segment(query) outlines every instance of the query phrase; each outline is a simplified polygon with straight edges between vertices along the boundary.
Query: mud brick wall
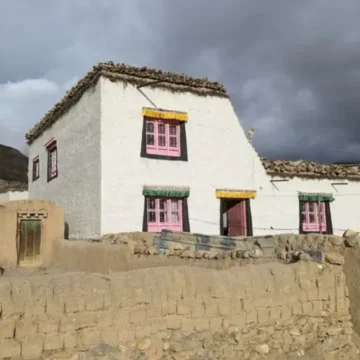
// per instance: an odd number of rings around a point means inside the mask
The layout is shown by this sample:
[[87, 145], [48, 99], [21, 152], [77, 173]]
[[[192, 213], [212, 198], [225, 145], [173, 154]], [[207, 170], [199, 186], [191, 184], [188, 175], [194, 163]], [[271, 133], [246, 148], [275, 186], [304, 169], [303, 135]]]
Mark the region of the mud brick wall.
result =
[[102, 343], [127, 348], [132, 358], [160, 359], [174, 352], [179, 356], [207, 356], [206, 351], [216, 354], [222, 354], [222, 358], [257, 358], [261, 355], [293, 352], [304, 353], [318, 342], [331, 351], [354, 348], [351, 341], [352, 329], [347, 288], [341, 266], [321, 265], [311, 262], [299, 262], [291, 265], [277, 263], [245, 266], [222, 270], [186, 267], [144, 269], [107, 275], [74, 273], [16, 278], [0, 278], [0, 359], [35, 359], [41, 356], [53, 356], [58, 353], [80, 351]]

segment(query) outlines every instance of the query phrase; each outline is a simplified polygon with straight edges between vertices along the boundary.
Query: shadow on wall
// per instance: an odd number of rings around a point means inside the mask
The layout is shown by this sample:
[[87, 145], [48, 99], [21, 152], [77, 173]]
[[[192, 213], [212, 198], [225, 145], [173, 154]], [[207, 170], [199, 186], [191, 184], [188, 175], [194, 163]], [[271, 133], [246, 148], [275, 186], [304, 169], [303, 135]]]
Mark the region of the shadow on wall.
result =
[[65, 224], [64, 235], [64, 239], [68, 240], [69, 238], [69, 225], [66, 221]]

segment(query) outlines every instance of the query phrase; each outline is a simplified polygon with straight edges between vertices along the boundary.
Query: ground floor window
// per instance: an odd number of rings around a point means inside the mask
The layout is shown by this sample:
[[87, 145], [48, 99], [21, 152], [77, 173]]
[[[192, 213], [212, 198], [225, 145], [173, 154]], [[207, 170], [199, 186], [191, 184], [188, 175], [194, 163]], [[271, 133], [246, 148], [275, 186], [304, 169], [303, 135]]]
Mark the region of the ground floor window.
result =
[[144, 186], [143, 191], [144, 200], [143, 227], [143, 232], [160, 232], [163, 230], [190, 232], [189, 214], [188, 205], [188, 199], [190, 192], [189, 186]]
[[319, 203], [311, 201], [303, 201], [302, 204], [302, 227], [305, 232], [326, 232], [326, 219], [325, 202], [321, 202]]
[[328, 201], [304, 200], [300, 200], [300, 233], [317, 233], [332, 234], [333, 232], [331, 217], [330, 208], [330, 202]]
[[147, 197], [147, 227], [149, 232], [159, 232], [164, 230], [183, 231], [183, 199], [175, 198], [165, 198]]
[[220, 234], [226, 236], [252, 236], [253, 234], [252, 220], [250, 203], [250, 199], [220, 199], [220, 210], [221, 208], [220, 215], [221, 215], [220, 222]]

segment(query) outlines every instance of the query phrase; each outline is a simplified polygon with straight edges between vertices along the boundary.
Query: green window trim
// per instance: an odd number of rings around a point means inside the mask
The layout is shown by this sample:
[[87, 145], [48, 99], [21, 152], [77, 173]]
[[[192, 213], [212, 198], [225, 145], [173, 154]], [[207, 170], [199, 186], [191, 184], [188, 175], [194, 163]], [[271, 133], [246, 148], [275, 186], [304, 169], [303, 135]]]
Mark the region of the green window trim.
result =
[[161, 197], [171, 197], [180, 198], [189, 197], [189, 195], [190, 191], [186, 190], [163, 190], [147, 189], [143, 189], [143, 194], [144, 196]]
[[299, 195], [299, 200], [302, 201], [324, 201], [331, 202], [335, 200], [331, 195]]

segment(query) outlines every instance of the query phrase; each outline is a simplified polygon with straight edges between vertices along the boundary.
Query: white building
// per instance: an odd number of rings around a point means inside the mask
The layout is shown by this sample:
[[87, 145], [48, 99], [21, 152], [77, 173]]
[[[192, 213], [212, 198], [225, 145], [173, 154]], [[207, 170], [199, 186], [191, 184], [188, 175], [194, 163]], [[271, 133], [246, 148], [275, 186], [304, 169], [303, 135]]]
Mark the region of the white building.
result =
[[[30, 146], [29, 163], [29, 199], [50, 199], [63, 206], [69, 227], [69, 236], [73, 238], [92, 237], [107, 233], [133, 231], [158, 231], [164, 228], [210, 234], [255, 235], [284, 232], [296, 232], [302, 229], [314, 232], [340, 232], [348, 227], [359, 229], [357, 213], [360, 191], [360, 168], [341, 168], [343, 172], [352, 172], [352, 177], [338, 175], [329, 167], [310, 176], [308, 171], [297, 175], [298, 166], [282, 162], [263, 162], [271, 175], [267, 173], [260, 158], [246, 137], [223, 86], [215, 82], [143, 68], [105, 63], [95, 66], [26, 136]], [[300, 227], [299, 195], [311, 202], [305, 205], [304, 223]], [[317, 220], [323, 215], [322, 226]], [[282, 167], [291, 168], [285, 174]]]

